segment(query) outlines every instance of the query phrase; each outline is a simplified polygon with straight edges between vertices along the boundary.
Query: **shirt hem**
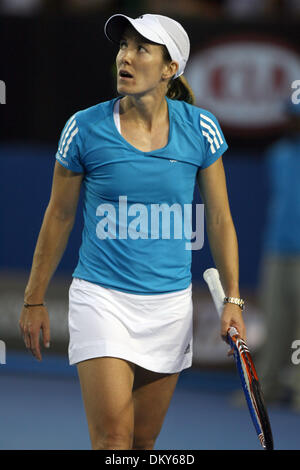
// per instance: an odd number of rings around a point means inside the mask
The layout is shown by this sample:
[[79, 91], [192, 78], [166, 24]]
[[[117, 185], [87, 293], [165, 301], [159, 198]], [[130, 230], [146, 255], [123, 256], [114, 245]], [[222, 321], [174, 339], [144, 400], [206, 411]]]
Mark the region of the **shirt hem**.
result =
[[148, 295], [159, 295], [172, 293], [179, 292], [188, 288], [191, 284], [191, 278], [188, 282], [185, 287], [180, 288], [169, 291], [150, 292], [132, 291], [134, 290], [123, 289], [119, 287], [114, 286], [103, 283], [96, 282], [95, 280], [92, 280], [87, 277], [83, 277], [74, 273], [73, 273], [72, 277], [75, 278], [81, 279], [88, 282], [110, 289], [116, 290], [122, 292], [129, 293], [127, 294], [141, 295], [145, 296]]
[[227, 143], [226, 146], [218, 151], [214, 157], [210, 159], [210, 160], [205, 166], [205, 164], [200, 167], [202, 169], [208, 168], [210, 166], [222, 156], [228, 148], [228, 147]]

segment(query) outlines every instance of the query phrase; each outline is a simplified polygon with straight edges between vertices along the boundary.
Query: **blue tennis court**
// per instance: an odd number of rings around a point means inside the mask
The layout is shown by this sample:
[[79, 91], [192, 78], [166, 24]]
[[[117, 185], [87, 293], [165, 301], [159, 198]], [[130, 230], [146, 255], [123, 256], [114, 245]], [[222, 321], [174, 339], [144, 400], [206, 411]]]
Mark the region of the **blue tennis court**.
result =
[[[43, 361], [39, 363], [31, 357], [30, 353], [8, 352], [5, 365], [0, 365], [1, 389], [1, 402], [0, 407], [1, 423], [0, 449], [13, 450], [29, 449], [34, 450], [74, 449], [86, 450], [90, 449], [88, 430], [76, 368], [68, 366], [67, 357], [44, 354]], [[259, 450], [260, 446], [246, 408], [232, 406], [232, 393], [239, 389], [239, 380], [234, 371], [192, 370], [188, 369], [182, 373], [165, 420], [164, 425], [156, 444], [156, 449], [193, 450]], [[287, 406], [272, 405], [268, 407], [276, 449], [289, 450], [299, 449], [299, 427], [300, 415], [292, 412]]]

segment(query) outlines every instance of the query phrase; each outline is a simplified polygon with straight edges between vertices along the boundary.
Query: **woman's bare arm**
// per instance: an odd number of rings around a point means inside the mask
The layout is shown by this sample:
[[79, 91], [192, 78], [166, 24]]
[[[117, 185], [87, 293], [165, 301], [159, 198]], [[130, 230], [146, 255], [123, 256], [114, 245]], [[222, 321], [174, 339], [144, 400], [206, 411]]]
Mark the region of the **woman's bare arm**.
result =
[[[43, 303], [47, 288], [52, 277], [64, 253], [74, 223], [80, 192], [81, 183], [83, 178], [83, 174], [72, 172], [56, 162], [54, 170], [51, 194], [37, 241], [36, 247], [34, 252], [32, 266], [28, 282], [25, 290], [24, 301], [30, 304], [38, 304]], [[48, 313], [46, 307], [24, 307], [19, 321], [19, 325], [27, 348], [30, 348], [34, 356], [41, 360], [39, 344], [39, 334], [41, 328], [45, 345], [50, 341], [50, 333]]]
[[198, 172], [197, 178], [200, 194], [205, 207], [206, 228], [212, 255], [216, 265], [220, 270], [221, 281], [227, 296], [239, 297], [239, 276], [238, 247], [236, 233], [233, 223], [229, 205], [225, 176], [222, 159], [221, 156], [217, 161], [207, 168]]
[[46, 210], [34, 253], [32, 267], [28, 283], [25, 290], [25, 301], [29, 303], [42, 303], [50, 280], [58, 265], [65, 250], [69, 236], [74, 224], [76, 212], [80, 191], [83, 174], [75, 173], [66, 169], [56, 162], [54, 171], [51, 195], [49, 203]]
[[[222, 156], [217, 161], [205, 169], [198, 171], [197, 180], [201, 197], [205, 207], [206, 229], [209, 241], [211, 252], [216, 266], [219, 271], [221, 280], [226, 296], [236, 297], [240, 297], [239, 284], [239, 269], [238, 246], [236, 233], [231, 214], [228, 198], [225, 173], [223, 165]], [[226, 304], [223, 311], [221, 326], [221, 335], [225, 340], [229, 326], [236, 326], [242, 337], [245, 339], [245, 327], [242, 319], [241, 310], [239, 306], [232, 304]]]

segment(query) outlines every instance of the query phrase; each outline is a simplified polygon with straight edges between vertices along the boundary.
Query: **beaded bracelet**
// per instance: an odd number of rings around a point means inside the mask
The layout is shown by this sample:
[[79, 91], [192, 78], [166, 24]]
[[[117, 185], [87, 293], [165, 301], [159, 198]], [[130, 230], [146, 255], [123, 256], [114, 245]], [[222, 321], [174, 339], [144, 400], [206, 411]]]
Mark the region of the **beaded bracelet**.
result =
[[45, 303], [37, 304], [31, 304], [24, 302], [24, 307], [26, 308], [39, 306], [43, 306], [47, 305]]

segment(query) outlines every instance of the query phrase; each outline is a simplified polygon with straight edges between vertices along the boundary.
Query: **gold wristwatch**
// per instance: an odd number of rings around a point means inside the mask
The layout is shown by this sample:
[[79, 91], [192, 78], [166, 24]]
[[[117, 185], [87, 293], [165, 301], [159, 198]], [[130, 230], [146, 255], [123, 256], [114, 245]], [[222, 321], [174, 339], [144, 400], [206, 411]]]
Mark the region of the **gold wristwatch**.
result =
[[224, 304], [228, 303], [232, 303], [237, 305], [242, 309], [240, 310], [244, 310], [245, 306], [244, 300], [240, 298], [230, 297], [225, 297], [223, 302]]

